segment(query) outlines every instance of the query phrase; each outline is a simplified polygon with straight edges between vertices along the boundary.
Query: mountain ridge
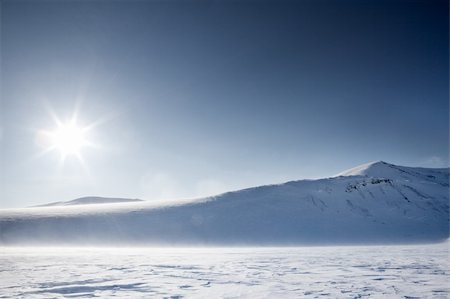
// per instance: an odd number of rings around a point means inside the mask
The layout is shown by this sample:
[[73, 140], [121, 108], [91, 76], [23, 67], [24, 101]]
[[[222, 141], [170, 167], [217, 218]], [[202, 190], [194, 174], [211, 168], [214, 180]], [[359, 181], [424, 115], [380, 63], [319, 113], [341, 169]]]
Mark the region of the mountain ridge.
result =
[[[378, 171], [382, 168], [387, 169], [391, 168], [401, 173], [406, 173], [405, 169], [409, 169], [412, 173], [424, 170], [429, 173], [440, 173], [441, 175], [447, 173], [447, 179], [440, 180], [440, 183], [449, 186], [448, 181], [448, 174], [450, 171], [450, 167], [444, 168], [409, 167], [405, 166], [400, 166], [388, 163], [382, 160], [378, 160], [360, 165], [341, 172], [333, 176], [316, 179], [308, 179], [292, 180], [280, 183], [255, 186], [231, 191], [227, 191], [216, 195], [208, 196], [211, 198], [231, 193], [271, 186], [278, 186], [297, 182], [308, 181], [317, 181], [330, 179], [342, 176], [344, 177], [349, 176], [358, 176], [382, 178], [392, 178], [392, 173], [389, 174], [385, 171]], [[30, 208], [42, 207], [65, 206], [77, 205], [96, 204], [127, 203], [125, 202], [141, 202], [146, 200], [138, 199], [107, 197], [95, 196], [85, 196], [76, 199], [65, 201], [60, 201], [36, 205], [29, 207]], [[203, 200], [203, 198], [192, 198], [194, 199], [186, 200], [186, 202], [190, 201]], [[430, 179], [429, 174], [428, 173], [427, 178]], [[398, 173], [394, 176], [398, 177]]]
[[18, 209], [0, 211], [0, 244], [22, 244], [131, 245], [286, 245], [437, 242], [448, 238], [449, 208], [449, 170], [398, 166], [384, 162], [363, 165], [337, 176], [323, 179], [290, 181], [282, 184], [259, 186], [194, 200], [156, 201]]

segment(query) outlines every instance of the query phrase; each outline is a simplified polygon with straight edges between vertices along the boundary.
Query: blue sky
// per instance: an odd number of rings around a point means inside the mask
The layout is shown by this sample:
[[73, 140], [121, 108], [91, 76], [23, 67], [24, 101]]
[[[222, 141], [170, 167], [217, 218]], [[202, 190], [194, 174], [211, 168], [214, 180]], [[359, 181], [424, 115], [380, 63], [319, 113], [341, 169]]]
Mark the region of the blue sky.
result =
[[[375, 160], [414, 166], [447, 167], [449, 163], [448, 42], [448, 3], [444, 1], [172, 1], [7, 1], [1, 1], [1, 104], [0, 109], [1, 141], [1, 207], [18, 207], [91, 195], [150, 199], [198, 197], [245, 187], [297, 179], [330, 176], [353, 166]], [[37, 134], [41, 130], [52, 130], [55, 126], [50, 110], [64, 122], [77, 110], [80, 125], [96, 124], [86, 137], [98, 146], [80, 150], [85, 164], [70, 156], [61, 164], [59, 152], [44, 153]]]

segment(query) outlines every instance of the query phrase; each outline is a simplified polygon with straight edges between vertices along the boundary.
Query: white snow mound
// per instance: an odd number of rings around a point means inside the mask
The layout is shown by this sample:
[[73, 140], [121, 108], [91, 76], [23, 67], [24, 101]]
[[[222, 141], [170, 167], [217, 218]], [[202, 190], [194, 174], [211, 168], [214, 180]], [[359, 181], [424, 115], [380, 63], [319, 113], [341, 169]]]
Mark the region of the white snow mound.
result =
[[383, 162], [376, 162], [363, 165], [344, 172], [337, 176], [325, 179], [293, 181], [282, 184], [255, 187], [201, 199], [170, 201], [143, 201], [108, 204], [72, 205], [0, 210], [0, 245], [152, 245], [279, 245], [383, 243], [409, 243], [445, 241], [449, 236], [449, 169], [418, 168], [399, 166]]

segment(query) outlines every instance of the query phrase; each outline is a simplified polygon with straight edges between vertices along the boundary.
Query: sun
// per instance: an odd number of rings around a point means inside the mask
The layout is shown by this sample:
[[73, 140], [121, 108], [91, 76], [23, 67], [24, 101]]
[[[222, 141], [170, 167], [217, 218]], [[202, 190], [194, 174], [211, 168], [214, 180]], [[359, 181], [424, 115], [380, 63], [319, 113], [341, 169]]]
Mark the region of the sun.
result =
[[49, 132], [50, 144], [51, 148], [57, 149], [61, 154], [64, 157], [72, 155], [79, 156], [81, 153], [82, 148], [88, 145], [88, 142], [86, 138], [86, 129], [79, 126], [74, 122], [59, 124], [54, 131]]
[[56, 152], [60, 154], [60, 162], [63, 162], [67, 159], [73, 157], [79, 160], [83, 164], [85, 164], [82, 153], [85, 148], [89, 148], [98, 147], [89, 139], [93, 136], [88, 136], [90, 132], [99, 122], [92, 123], [88, 125], [81, 125], [77, 120], [77, 113], [75, 113], [70, 120], [63, 121], [53, 113], [51, 114], [55, 122], [55, 126], [53, 129], [45, 130], [37, 130], [37, 142], [44, 150], [37, 156], [40, 156], [50, 152]]
[[[35, 155], [39, 157], [52, 153], [57, 153], [60, 157], [58, 167], [64, 166], [66, 160], [77, 160], [86, 171], [89, 171], [88, 166], [84, 156], [86, 151], [92, 149], [98, 150], [105, 148], [95, 139], [99, 137], [95, 132], [95, 128], [105, 123], [108, 119], [106, 116], [100, 117], [91, 122], [86, 122], [85, 119], [79, 117], [79, 102], [69, 118], [62, 118], [54, 111], [50, 105], [46, 105], [50, 117], [54, 123], [53, 127], [47, 127], [47, 129], [39, 129], [35, 130], [36, 134], [36, 144], [41, 148], [40, 152]], [[74, 165], [72, 162], [68, 165]]]

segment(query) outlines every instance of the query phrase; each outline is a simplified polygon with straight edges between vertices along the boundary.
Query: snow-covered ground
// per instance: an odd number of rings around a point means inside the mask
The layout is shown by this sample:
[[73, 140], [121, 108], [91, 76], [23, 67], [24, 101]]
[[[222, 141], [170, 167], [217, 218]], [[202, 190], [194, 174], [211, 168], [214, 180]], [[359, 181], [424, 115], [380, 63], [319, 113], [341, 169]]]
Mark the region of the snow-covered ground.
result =
[[431, 245], [384, 246], [253, 248], [132, 248], [113, 249], [101, 248], [0, 248], [0, 298], [89, 298], [93, 297], [116, 298], [251, 298], [450, 298], [449, 242]]

